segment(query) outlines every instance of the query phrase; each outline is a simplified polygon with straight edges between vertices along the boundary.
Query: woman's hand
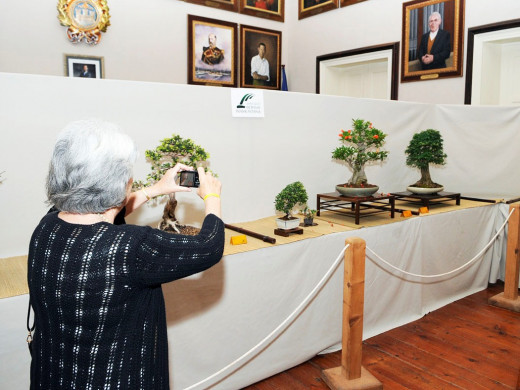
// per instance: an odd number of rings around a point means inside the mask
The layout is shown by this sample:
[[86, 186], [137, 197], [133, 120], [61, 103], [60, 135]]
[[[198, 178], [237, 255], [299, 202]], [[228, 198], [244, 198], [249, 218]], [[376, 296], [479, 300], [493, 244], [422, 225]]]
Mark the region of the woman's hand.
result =
[[177, 163], [174, 167], [165, 172], [162, 178], [158, 182], [151, 186], [146, 188], [146, 192], [148, 193], [151, 198], [162, 195], [165, 195], [176, 192], [187, 192], [191, 191], [191, 188], [178, 185], [176, 181], [177, 176], [180, 171], [193, 171], [193, 168], [184, 164]]
[[203, 200], [204, 198], [206, 215], [211, 213], [217, 215], [215, 216], [221, 217], [221, 204], [220, 200], [221, 188], [221, 182], [210, 173], [211, 172], [206, 173], [202, 167], [198, 167], [199, 179], [200, 184], [197, 193]]

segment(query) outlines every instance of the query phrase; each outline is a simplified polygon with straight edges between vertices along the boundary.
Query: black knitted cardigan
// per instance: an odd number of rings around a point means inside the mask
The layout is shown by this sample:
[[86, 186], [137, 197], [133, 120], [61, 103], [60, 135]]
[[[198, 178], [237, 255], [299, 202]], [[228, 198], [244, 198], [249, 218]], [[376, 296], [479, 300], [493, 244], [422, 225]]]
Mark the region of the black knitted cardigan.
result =
[[34, 232], [30, 242], [28, 272], [31, 302], [35, 313], [35, 329], [31, 370], [31, 389], [169, 389], [167, 332], [164, 300], [161, 288], [162, 284], [205, 270], [218, 262], [222, 256], [224, 244], [224, 223], [212, 213], [205, 218], [199, 236], [172, 235], [152, 228], [132, 225], [114, 225], [103, 222], [90, 225], [71, 224], [61, 220], [54, 211], [44, 217]]

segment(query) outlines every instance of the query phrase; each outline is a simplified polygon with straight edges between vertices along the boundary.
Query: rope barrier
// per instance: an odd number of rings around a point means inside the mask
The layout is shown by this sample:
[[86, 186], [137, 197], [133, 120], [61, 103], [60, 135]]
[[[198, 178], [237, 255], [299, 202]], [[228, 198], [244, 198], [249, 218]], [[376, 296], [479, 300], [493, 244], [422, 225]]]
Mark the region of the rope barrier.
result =
[[185, 390], [192, 390], [229, 370], [231, 371], [228, 375], [233, 371], [229, 369], [235, 366], [241, 367], [239, 364], [245, 363], [243, 361], [250, 357], [250, 359], [254, 357], [253, 353], [261, 350], [269, 343], [285, 331], [288, 326], [296, 317], [300, 315], [302, 311], [315, 296], [332, 274], [343, 258], [344, 253], [349, 246], [347, 244], [342, 250], [337, 258], [329, 269], [310, 293], [306, 297], [281, 324], [255, 346], [243, 355], [220, 370], [205, 379], [198, 382], [184, 389]]
[[371, 249], [367, 245], [366, 249], [372, 253], [379, 260], [386, 265], [397, 271], [405, 274], [410, 276], [422, 278], [437, 278], [453, 274], [470, 265], [477, 259], [492, 245], [495, 240], [505, 227], [509, 219], [514, 211], [514, 208], [509, 214], [505, 221], [497, 232], [486, 246], [470, 260], [461, 266], [451, 271], [444, 273], [433, 275], [422, 275], [408, 272], [397, 267], [391, 264], [383, 259]]

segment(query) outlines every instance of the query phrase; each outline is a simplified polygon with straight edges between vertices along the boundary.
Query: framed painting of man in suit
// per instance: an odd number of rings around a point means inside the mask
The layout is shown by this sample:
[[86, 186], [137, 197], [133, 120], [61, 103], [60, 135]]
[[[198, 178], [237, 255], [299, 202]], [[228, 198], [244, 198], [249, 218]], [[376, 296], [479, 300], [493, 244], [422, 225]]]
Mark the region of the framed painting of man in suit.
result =
[[269, 30], [263, 28], [241, 25], [241, 55], [241, 79], [240, 86], [248, 88], [258, 88], [278, 90], [281, 85], [281, 31]]
[[453, 77], [462, 76], [462, 64], [464, 21], [464, 0], [416, 0], [403, 3], [403, 40], [401, 82], [436, 79], [443, 77]]
[[238, 29], [237, 24], [219, 20], [201, 17], [192, 15], [188, 15], [188, 84], [194, 84], [236, 87], [238, 79], [237, 74], [237, 47]]

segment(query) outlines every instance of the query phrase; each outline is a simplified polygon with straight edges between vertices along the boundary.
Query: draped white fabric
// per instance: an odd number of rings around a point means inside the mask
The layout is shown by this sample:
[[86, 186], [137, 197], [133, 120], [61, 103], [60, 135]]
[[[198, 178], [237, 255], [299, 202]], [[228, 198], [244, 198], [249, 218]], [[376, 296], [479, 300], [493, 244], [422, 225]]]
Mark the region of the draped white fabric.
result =
[[[485, 246], [509, 214], [503, 204], [480, 207], [410, 219], [397, 223], [343, 233], [337, 233], [284, 245], [227, 256], [215, 267], [201, 274], [163, 286], [167, 309], [172, 389], [183, 389], [213, 374], [248, 351], [281, 323], [315, 286], [340, 252], [348, 236], [358, 236], [364, 239], [368, 247], [394, 266], [418, 274], [429, 275], [447, 272], [460, 266], [472, 258]], [[473, 265], [446, 280], [425, 280], [404, 276], [377, 261], [367, 250], [365, 292], [364, 339], [417, 319], [429, 312], [458, 299], [486, 288], [490, 275], [500, 270], [500, 258], [505, 241], [502, 233], [492, 247]], [[234, 389], [242, 387], [307, 360], [327, 348], [337, 349], [341, 340], [341, 328], [343, 267], [341, 263], [318, 295], [280, 336], [248, 362], [217, 379], [217, 389]], [[0, 299], [0, 337], [2, 341], [0, 352], [0, 387], [15, 390], [28, 388], [29, 356], [24, 339], [27, 296]]]

